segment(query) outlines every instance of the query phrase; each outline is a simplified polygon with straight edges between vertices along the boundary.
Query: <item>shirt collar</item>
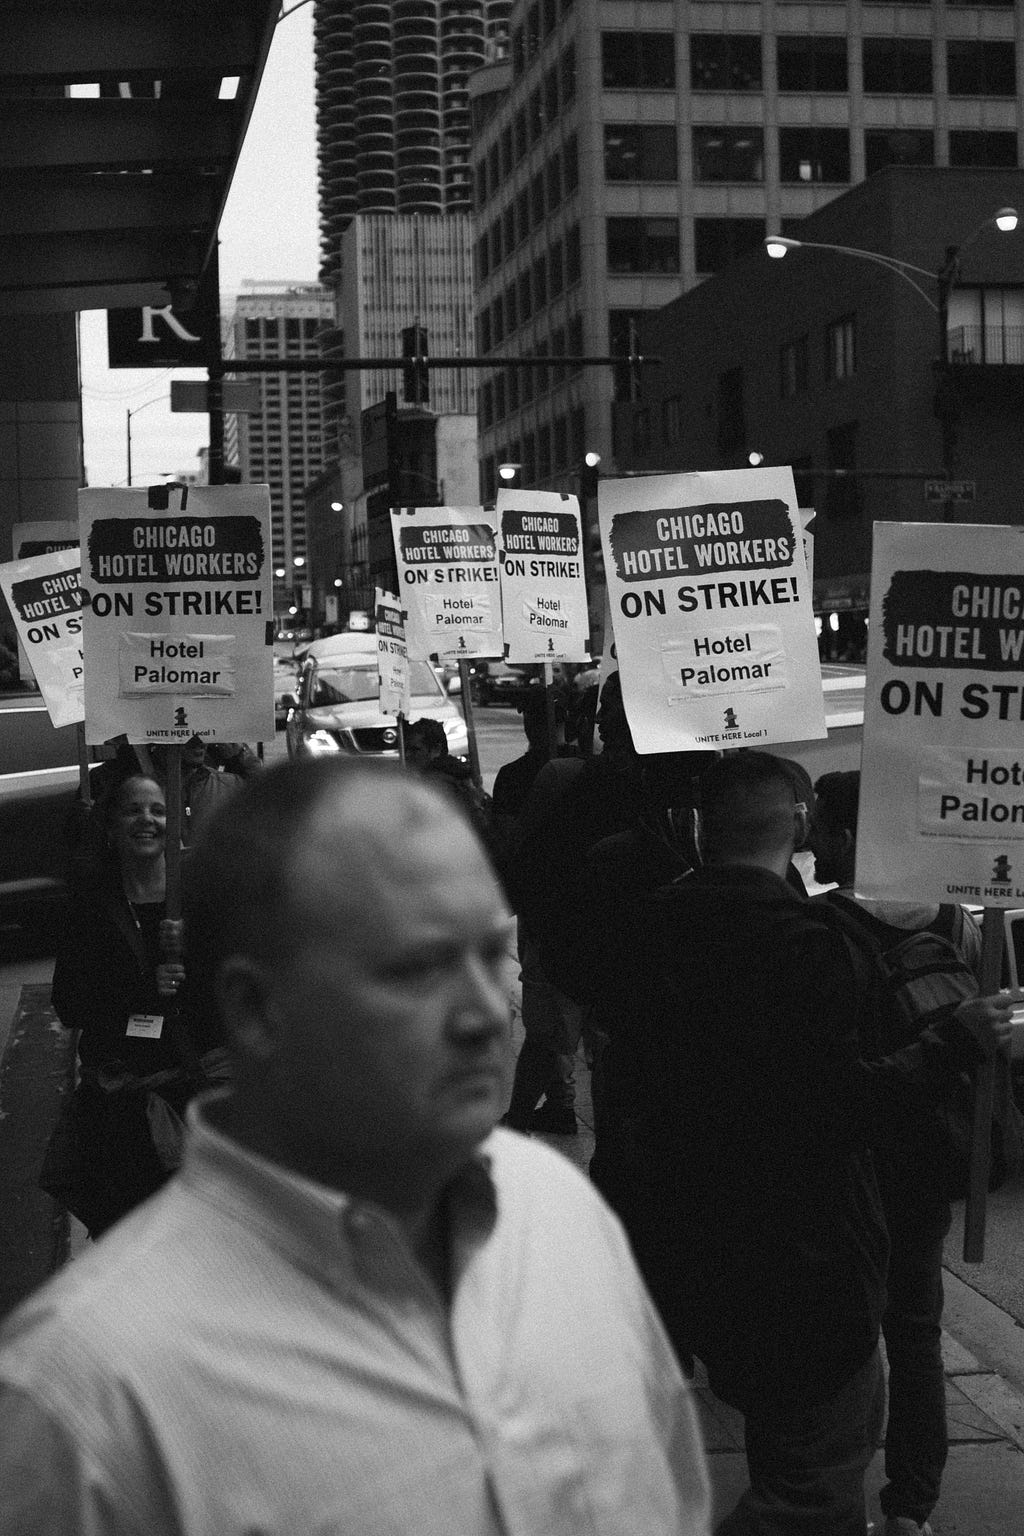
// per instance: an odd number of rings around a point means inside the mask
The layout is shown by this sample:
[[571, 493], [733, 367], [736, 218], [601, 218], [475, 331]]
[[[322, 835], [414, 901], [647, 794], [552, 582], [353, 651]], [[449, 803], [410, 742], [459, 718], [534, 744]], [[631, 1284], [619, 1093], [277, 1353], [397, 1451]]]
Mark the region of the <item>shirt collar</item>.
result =
[[[288, 1252], [305, 1268], [329, 1274], [333, 1282], [352, 1275], [352, 1253], [348, 1227], [353, 1220], [379, 1221], [401, 1234], [399, 1221], [382, 1207], [303, 1176], [246, 1148], [221, 1128], [221, 1108], [229, 1096], [228, 1089], [202, 1095], [188, 1106], [188, 1135], [180, 1178], [193, 1194]], [[448, 1183], [442, 1195], [447, 1204], [453, 1280], [460, 1274], [473, 1250], [488, 1238], [497, 1218], [497, 1197], [491, 1174], [491, 1159], [485, 1142]]]

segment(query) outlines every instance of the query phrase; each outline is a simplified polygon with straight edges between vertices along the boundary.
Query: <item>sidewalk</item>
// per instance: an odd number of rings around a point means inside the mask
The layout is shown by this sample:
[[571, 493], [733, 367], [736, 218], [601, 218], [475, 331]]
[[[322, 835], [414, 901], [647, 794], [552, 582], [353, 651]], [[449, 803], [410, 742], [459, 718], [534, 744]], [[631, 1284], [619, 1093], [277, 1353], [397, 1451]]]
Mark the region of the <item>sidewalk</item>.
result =
[[[935, 1536], [1020, 1536], [1024, 1529], [1024, 1398], [999, 1374], [987, 1368], [945, 1329], [943, 1339], [950, 1446], [940, 1505], [930, 1519]], [[715, 1520], [728, 1513], [746, 1486], [742, 1417], [711, 1394], [699, 1366], [694, 1388], [712, 1480]], [[576, 1077], [576, 1109], [580, 1132], [576, 1137], [543, 1136], [543, 1140], [571, 1159], [586, 1174], [594, 1144], [590, 1076], [580, 1051]], [[885, 1481], [882, 1451], [874, 1456], [866, 1480], [869, 1519], [881, 1524], [877, 1493]], [[517, 1050], [523, 1036], [517, 1010], [514, 1006], [514, 1039]], [[949, 1289], [963, 1284], [953, 1276], [947, 1276]]]

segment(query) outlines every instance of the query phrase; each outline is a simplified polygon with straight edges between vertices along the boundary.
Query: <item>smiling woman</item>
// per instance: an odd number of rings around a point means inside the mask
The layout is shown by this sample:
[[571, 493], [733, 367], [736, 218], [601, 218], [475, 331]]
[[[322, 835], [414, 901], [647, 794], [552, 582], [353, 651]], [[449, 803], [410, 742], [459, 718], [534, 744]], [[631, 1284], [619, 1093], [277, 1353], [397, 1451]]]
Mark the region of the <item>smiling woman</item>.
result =
[[79, 1031], [80, 1081], [58, 1127], [56, 1146], [44, 1184], [96, 1236], [161, 1186], [173, 1168], [181, 1117], [188, 1099], [222, 1068], [219, 1061], [200, 1056], [220, 1042], [208, 1023], [193, 1016], [183, 966], [162, 954], [171, 937], [165, 924], [166, 808], [161, 784], [136, 772], [117, 780], [100, 812], [104, 834], [99, 857], [82, 861], [72, 882], [70, 921], [65, 923], [55, 965], [52, 1001], [63, 1026]]

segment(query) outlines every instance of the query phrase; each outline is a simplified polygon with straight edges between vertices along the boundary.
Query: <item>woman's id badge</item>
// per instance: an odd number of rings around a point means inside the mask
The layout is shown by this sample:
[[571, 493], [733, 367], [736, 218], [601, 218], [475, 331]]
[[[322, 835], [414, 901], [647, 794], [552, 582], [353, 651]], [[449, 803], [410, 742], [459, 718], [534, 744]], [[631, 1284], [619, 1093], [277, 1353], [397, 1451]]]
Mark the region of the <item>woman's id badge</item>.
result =
[[134, 1014], [129, 1017], [126, 1030], [126, 1036], [131, 1037], [153, 1039], [160, 1039], [164, 1020], [162, 1015], [154, 1015]]

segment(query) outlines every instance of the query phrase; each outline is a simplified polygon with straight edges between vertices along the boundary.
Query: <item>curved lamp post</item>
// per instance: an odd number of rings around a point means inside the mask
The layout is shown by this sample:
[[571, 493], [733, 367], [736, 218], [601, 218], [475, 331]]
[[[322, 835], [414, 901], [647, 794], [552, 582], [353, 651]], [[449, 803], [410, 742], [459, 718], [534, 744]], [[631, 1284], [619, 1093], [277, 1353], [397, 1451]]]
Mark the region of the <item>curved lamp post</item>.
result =
[[[775, 234], [765, 237], [764, 243], [768, 256], [781, 260], [791, 251], [807, 249], [827, 251], [880, 265], [908, 283], [938, 316], [939, 338], [939, 353], [936, 371], [938, 375], [934, 408], [942, 430], [943, 474], [947, 483], [953, 479], [955, 470], [957, 402], [950, 368], [948, 322], [950, 296], [960, 277], [960, 263], [963, 252], [992, 224], [1004, 234], [1016, 230], [1019, 220], [1017, 209], [1004, 206], [985, 219], [959, 244], [947, 246], [943, 264], [934, 272], [883, 253], [832, 243], [799, 240]], [[933, 300], [915, 277], [924, 277], [936, 285], [937, 297]], [[947, 494], [944, 503], [944, 517], [949, 521], [951, 503]]]
[[170, 398], [166, 393], [158, 397], [154, 397], [137, 407], [126, 409], [126, 462], [127, 474], [126, 485], [132, 487], [132, 444], [131, 425], [133, 417], [152, 405]]

